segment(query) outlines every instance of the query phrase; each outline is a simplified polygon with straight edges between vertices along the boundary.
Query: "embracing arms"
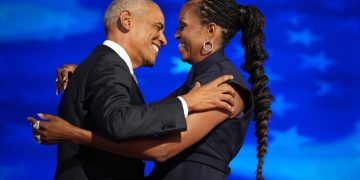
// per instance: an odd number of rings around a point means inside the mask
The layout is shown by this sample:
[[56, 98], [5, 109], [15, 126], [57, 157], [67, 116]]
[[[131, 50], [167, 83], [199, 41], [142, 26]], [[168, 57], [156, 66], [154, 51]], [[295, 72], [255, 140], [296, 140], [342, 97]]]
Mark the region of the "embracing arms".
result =
[[[243, 103], [238, 93], [236, 93], [235, 98], [234, 111], [231, 115], [227, 112], [218, 109], [209, 111], [190, 114], [186, 120], [188, 129], [184, 132], [165, 135], [157, 137], [149, 137], [129, 140], [119, 143], [114, 142], [96, 134], [90, 131], [73, 126], [59, 117], [50, 115], [40, 115], [40, 118], [47, 120], [47, 122], [41, 122], [40, 126], [40, 130], [34, 130], [34, 134], [40, 134], [44, 144], [53, 144], [68, 140], [77, 143], [110, 152], [117, 154], [135, 158], [153, 160], [162, 162], [174, 156], [197, 142], [210, 132], [211, 130], [230, 116], [235, 116], [243, 109]], [[30, 118], [31, 123], [35, 123], [36, 119]]]
[[[207, 106], [208, 111], [198, 111], [202, 109], [191, 108], [194, 113], [190, 114], [186, 120], [187, 126], [187, 131], [185, 132], [163, 135], [156, 137], [152, 136], [128, 140], [120, 143], [116, 143], [90, 131], [78, 128], [72, 125], [59, 117], [48, 115], [40, 115], [41, 118], [48, 121], [41, 121], [39, 130], [34, 129], [34, 135], [40, 134], [43, 144], [53, 144], [65, 141], [70, 141], [114, 153], [141, 159], [150, 159], [158, 161], [163, 161], [177, 154], [201, 139], [215, 127], [229, 117], [237, 115], [243, 108], [243, 103], [238, 93], [230, 85], [222, 83], [232, 78], [226, 78], [222, 77], [204, 86], [197, 84], [191, 92], [194, 96], [182, 96], [192, 104], [196, 104], [192, 107], [202, 107]], [[230, 109], [215, 103], [217, 101], [223, 101], [227, 101], [226, 105], [230, 106]], [[191, 97], [203, 98], [208, 101], [200, 100]], [[31, 123], [36, 123], [35, 119], [30, 118]], [[229, 95], [236, 98], [229, 98]]]

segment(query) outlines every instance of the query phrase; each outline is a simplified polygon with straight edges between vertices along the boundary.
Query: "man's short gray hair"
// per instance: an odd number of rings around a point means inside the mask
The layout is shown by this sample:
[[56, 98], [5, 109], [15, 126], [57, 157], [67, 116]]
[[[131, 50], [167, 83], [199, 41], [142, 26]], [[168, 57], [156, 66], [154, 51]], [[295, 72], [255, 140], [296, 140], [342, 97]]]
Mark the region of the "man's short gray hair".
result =
[[128, 11], [133, 15], [138, 16], [145, 14], [148, 9], [148, 8], [145, 7], [149, 7], [150, 3], [152, 3], [152, 0], [112, 0], [111, 4], [108, 7], [105, 13], [104, 20], [104, 26], [106, 33], [112, 25], [116, 25], [118, 19], [121, 12]]

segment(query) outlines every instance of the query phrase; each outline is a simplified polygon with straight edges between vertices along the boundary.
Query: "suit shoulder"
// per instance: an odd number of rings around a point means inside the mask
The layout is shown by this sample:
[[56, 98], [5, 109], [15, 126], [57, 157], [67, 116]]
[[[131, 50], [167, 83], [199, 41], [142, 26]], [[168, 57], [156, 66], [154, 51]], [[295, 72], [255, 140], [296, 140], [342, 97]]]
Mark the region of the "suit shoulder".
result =
[[100, 50], [94, 52], [94, 65], [92, 69], [96, 71], [99, 70], [104, 70], [108, 69], [116, 70], [118, 74], [119, 73], [123, 72], [124, 73], [128, 73], [130, 72], [124, 60], [114, 51], [108, 47], [106, 46], [101, 46]]

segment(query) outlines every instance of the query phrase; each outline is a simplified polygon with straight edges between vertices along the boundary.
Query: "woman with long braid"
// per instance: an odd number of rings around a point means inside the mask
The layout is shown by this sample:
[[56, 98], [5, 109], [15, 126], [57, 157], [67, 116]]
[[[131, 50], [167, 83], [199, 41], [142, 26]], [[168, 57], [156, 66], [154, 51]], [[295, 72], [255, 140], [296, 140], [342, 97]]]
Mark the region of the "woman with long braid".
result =
[[[260, 11], [254, 6], [245, 6], [239, 5], [233, 0], [189, 0], [184, 6], [180, 14], [179, 21], [179, 28], [175, 36], [180, 41], [180, 52], [183, 59], [194, 65], [193, 69], [204, 72], [199, 72], [197, 77], [193, 77], [196, 81], [200, 80], [207, 81], [219, 75], [229, 73], [240, 79], [235, 78], [233, 84], [240, 93], [245, 104], [245, 108], [242, 115], [238, 116], [236, 121], [226, 121], [217, 127], [198, 143], [166, 162], [161, 164], [157, 164], [150, 177], [154, 179], [222, 179], [227, 179], [228, 171], [228, 165], [231, 159], [235, 157], [244, 139], [245, 133], [252, 110], [252, 100], [253, 98], [256, 125], [256, 135], [258, 139], [258, 145], [257, 152], [258, 162], [256, 179], [263, 179], [262, 171], [267, 145], [267, 123], [271, 115], [270, 104], [271, 106], [272, 97], [267, 86], [268, 79], [265, 74], [263, 64], [268, 55], [263, 47], [264, 37], [264, 18]], [[250, 74], [249, 81], [252, 86], [252, 98], [248, 98], [247, 93], [246, 86], [241, 80], [240, 76], [235, 69], [223, 54], [223, 49], [236, 34], [240, 30], [242, 33], [242, 45], [245, 51], [245, 62], [241, 68]], [[201, 36], [196, 30], [199, 29], [205, 29], [202, 33], [208, 35], [212, 33], [215, 35], [208, 39], [214, 52], [209, 56], [199, 61], [196, 58], [196, 40], [201, 40]], [[206, 49], [207, 42], [206, 40], [202, 49]]]
[[[263, 179], [262, 171], [267, 145], [267, 123], [271, 115], [270, 105], [273, 99], [267, 86], [268, 79], [265, 74], [263, 65], [268, 56], [263, 46], [264, 38], [264, 17], [256, 7], [239, 5], [233, 0], [188, 0], [183, 7], [179, 16], [179, 26], [175, 36], [179, 43], [179, 50], [182, 60], [193, 65], [187, 79], [183, 85], [172, 94], [180, 95], [188, 92], [196, 81], [205, 84], [218, 77], [225, 74], [230, 74], [234, 76], [233, 80], [229, 82], [237, 92], [236, 113], [223, 118], [215, 128], [206, 131], [189, 127], [187, 132], [183, 132], [175, 141], [173, 136], [132, 140], [117, 144], [88, 131], [72, 126], [60, 118], [48, 115], [45, 119], [52, 119], [53, 127], [62, 127], [62, 131], [58, 132], [51, 137], [48, 131], [48, 139], [56, 139], [48, 142], [55, 143], [60, 140], [70, 140], [74, 142], [122, 155], [144, 159], [154, 159], [159, 161], [150, 175], [148, 179], [164, 179], [173, 180], [180, 179], [213, 180], [226, 179], [230, 173], [229, 163], [239, 151], [243, 143], [249, 122], [253, 114], [256, 122], [256, 135], [258, 139], [257, 155], [258, 161], [256, 179]], [[245, 61], [241, 68], [250, 74], [248, 82], [253, 86], [250, 90], [236, 68], [224, 54], [224, 48], [238, 32], [242, 33], [241, 43], [245, 50]], [[74, 135], [69, 132], [79, 132], [84, 136]], [[208, 116], [202, 116], [210, 121], [214, 117]], [[157, 158], [160, 153], [163, 158]], [[201, 133], [193, 133], [201, 130]]]

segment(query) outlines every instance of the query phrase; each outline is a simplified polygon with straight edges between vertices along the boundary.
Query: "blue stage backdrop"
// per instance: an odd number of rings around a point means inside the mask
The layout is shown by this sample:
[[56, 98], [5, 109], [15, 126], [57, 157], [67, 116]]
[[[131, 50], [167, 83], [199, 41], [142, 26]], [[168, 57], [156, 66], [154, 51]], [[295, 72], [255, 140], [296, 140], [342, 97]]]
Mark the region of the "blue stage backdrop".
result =
[[[262, 10], [266, 17], [266, 44], [270, 57], [266, 64], [266, 70], [271, 81], [270, 86], [276, 100], [272, 106], [273, 116], [269, 124], [269, 147], [265, 162], [264, 172], [267, 179], [357, 179], [360, 166], [360, 115], [359, 106], [360, 98], [357, 92], [360, 87], [360, 64], [357, 55], [360, 51], [359, 41], [360, 27], [359, 0], [307, 0], [297, 1], [283, 0], [261, 1], [242, 0], [242, 4], [254, 4]], [[27, 116], [34, 116], [38, 113], [56, 113], [61, 96], [55, 96], [55, 69], [66, 63], [80, 63], [93, 49], [96, 45], [102, 43], [105, 38], [102, 25], [102, 18], [109, 1], [87, 0], [63, 0], [59, 1], [41, 0], [1, 0], [0, 5], [0, 130], [0, 179], [53, 179], [56, 160], [56, 147], [36, 144], [33, 139], [30, 126], [27, 120]], [[157, 0], [166, 17], [166, 34], [169, 46], [162, 48], [154, 68], [139, 68], [136, 73], [140, 83], [140, 87], [148, 103], [162, 98], [183, 83], [190, 66], [180, 61], [177, 51], [177, 42], [173, 37], [177, 24], [177, 17], [184, 0]], [[243, 147], [231, 164], [232, 172], [229, 179], [254, 179], [257, 162], [256, 155], [256, 139], [254, 135], [254, 122], [252, 122]], [[226, 53], [239, 68], [244, 58], [239, 34], [227, 48]], [[146, 174], [152, 169], [152, 162], [147, 162]]]

